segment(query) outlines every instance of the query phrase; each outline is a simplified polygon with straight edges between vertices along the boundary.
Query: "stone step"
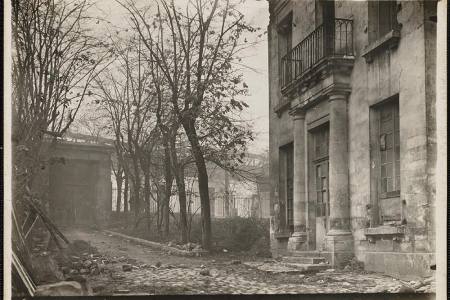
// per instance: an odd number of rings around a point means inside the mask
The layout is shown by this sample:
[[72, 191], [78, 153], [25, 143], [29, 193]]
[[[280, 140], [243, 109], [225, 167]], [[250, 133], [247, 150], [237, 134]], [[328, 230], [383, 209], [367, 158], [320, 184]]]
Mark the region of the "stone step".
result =
[[287, 256], [282, 258], [283, 262], [291, 263], [306, 264], [313, 264], [326, 263], [326, 259], [324, 257], [316, 256]]
[[312, 250], [313, 251], [291, 251], [287, 254], [290, 256], [301, 257], [320, 257], [322, 256], [320, 251], [316, 251]]
[[311, 264], [291, 263], [287, 263], [284, 262], [281, 264], [287, 267], [297, 269], [303, 273], [316, 272], [323, 271], [330, 268], [330, 265], [325, 263], [317, 264]]

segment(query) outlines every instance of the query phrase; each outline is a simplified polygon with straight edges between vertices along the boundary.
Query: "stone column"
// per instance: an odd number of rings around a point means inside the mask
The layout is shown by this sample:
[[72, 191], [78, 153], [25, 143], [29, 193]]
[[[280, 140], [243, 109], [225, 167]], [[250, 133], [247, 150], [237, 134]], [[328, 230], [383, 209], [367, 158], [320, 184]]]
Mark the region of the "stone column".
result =
[[350, 229], [350, 210], [349, 187], [348, 144], [348, 126], [347, 103], [347, 93], [334, 93], [329, 96], [330, 125], [329, 148], [329, 189], [330, 205], [329, 228], [327, 235], [327, 250], [333, 252], [332, 261], [332, 265], [342, 266], [353, 254], [353, 238]]
[[294, 231], [288, 242], [288, 250], [292, 251], [299, 250], [307, 250], [306, 212], [306, 202], [307, 200], [305, 180], [305, 164], [307, 163], [305, 155], [305, 113], [302, 111], [295, 113], [293, 117], [294, 119], [294, 176], [293, 197], [293, 215]]

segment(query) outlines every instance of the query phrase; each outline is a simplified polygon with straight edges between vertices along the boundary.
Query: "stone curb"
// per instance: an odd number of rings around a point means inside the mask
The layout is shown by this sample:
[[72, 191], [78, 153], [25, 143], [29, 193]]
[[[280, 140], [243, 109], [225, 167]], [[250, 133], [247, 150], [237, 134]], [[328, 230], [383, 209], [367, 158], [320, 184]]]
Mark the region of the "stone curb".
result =
[[116, 232], [107, 230], [103, 230], [103, 232], [132, 241], [137, 244], [141, 245], [146, 246], [160, 250], [170, 251], [171, 253], [176, 254], [182, 256], [201, 256], [205, 253], [207, 253], [208, 252], [203, 250], [200, 252], [188, 251], [179, 249], [174, 247], [172, 247], [159, 243], [146, 240], [139, 238], [134, 237]]

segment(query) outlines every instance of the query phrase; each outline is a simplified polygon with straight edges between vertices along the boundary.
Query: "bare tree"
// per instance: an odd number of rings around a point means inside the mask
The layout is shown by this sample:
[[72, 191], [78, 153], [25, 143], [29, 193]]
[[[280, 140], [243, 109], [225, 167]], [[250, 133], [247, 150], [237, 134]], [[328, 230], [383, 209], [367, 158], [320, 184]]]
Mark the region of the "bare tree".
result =
[[145, 210], [147, 220], [150, 225], [150, 173], [149, 169], [150, 163], [150, 158], [154, 145], [152, 138], [155, 136], [156, 128], [153, 116], [155, 103], [150, 81], [151, 77], [149, 71], [145, 69], [146, 64], [141, 64], [141, 53], [138, 40], [131, 36], [128, 40], [112, 40], [112, 50], [117, 57], [114, 66], [100, 78], [96, 82], [100, 91], [98, 95], [102, 105], [109, 113], [114, 129], [117, 146], [122, 153], [122, 160], [126, 175], [131, 175], [133, 207], [137, 225], [141, 218], [140, 214], [142, 195], [141, 182], [143, 174], [144, 180], [143, 199], [146, 205]]
[[150, 52], [151, 57], [156, 63], [167, 81], [171, 91], [170, 101], [173, 111], [186, 134], [198, 172], [198, 181], [201, 204], [202, 228], [202, 244], [204, 248], [209, 249], [211, 245], [211, 224], [208, 179], [204, 150], [201, 143], [199, 131], [203, 125], [202, 114], [206, 107], [214, 107], [219, 99], [216, 95], [217, 88], [221, 89], [220, 84], [229, 80], [233, 70], [232, 61], [243, 47], [239, 42], [241, 35], [247, 31], [255, 31], [252, 27], [245, 23], [242, 14], [238, 12], [230, 1], [206, 0], [189, 1], [183, 12], [173, 1], [160, 0], [158, 4], [158, 12], [153, 19], [148, 14], [149, 10], [138, 8], [133, 1], [127, 1], [122, 4], [130, 14], [134, 27], [142, 38], [144, 44]]
[[74, 120], [84, 100], [92, 93], [90, 89], [92, 82], [105, 66], [110, 55], [99, 41], [88, 31], [88, 25], [95, 21], [86, 13], [90, 5], [87, 1], [73, 1], [69, 3], [56, 0], [30, 0], [26, 1], [12, 0], [13, 71], [12, 77], [13, 131], [12, 138], [14, 150], [13, 165], [13, 192], [16, 205], [25, 195], [36, 192], [32, 184], [38, 171], [45, 167], [46, 147], [42, 147], [45, 137], [52, 137], [54, 142], [66, 132]]

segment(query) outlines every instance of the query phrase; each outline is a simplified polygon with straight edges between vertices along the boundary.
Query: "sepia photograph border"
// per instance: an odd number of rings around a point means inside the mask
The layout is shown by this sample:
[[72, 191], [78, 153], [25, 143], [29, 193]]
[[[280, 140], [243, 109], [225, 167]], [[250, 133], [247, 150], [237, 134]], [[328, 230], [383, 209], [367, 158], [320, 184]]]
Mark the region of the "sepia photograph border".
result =
[[[447, 227], [448, 223], [447, 206], [447, 182], [448, 178], [447, 169], [447, 0], [438, 0], [438, 7], [437, 45], [436, 104], [437, 140], [436, 187], [436, 277], [436, 299], [446, 299], [447, 291]], [[3, 293], [4, 299], [11, 299], [11, 215], [12, 199], [11, 188], [12, 178], [11, 170], [12, 166], [11, 157], [11, 81], [12, 64], [11, 49], [11, 8], [10, 1], [6, 0], [3, 4], [3, 98], [3, 164], [4, 168], [3, 181], [3, 238]], [[320, 295], [309, 295], [303, 299], [325, 299]], [[342, 294], [335, 294], [336, 299], [347, 298]], [[388, 299], [389, 295], [380, 294], [379, 299]], [[180, 295], [175, 298], [189, 298], [194, 296]], [[391, 295], [400, 300], [401, 295]], [[405, 295], [405, 299], [417, 299], [409, 297]], [[261, 295], [255, 295], [254, 298], [261, 298]], [[97, 297], [102, 300], [109, 297]], [[119, 297], [110, 297], [114, 300]], [[365, 300], [372, 297], [364, 297]]]

